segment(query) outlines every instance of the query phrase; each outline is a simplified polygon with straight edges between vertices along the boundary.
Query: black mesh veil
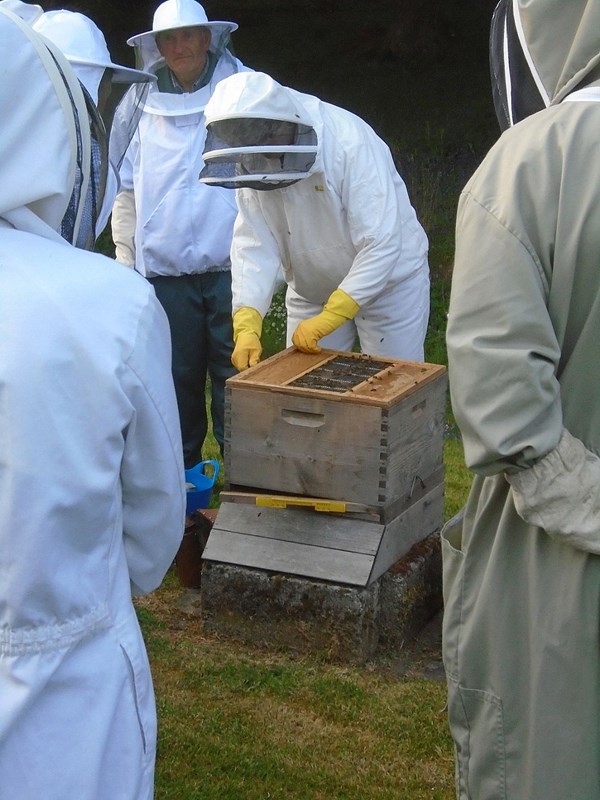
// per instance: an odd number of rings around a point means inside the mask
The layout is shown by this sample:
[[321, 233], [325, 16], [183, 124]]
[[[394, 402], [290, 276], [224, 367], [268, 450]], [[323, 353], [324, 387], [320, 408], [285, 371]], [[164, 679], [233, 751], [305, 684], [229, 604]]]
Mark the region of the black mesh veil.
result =
[[514, 0], [499, 0], [493, 14], [490, 32], [490, 69], [494, 107], [502, 131], [533, 113], [545, 108], [545, 102], [537, 86], [517, 31], [513, 8]]
[[106, 188], [108, 165], [108, 141], [105, 127], [102, 119], [96, 107], [88, 93], [84, 90], [90, 125], [91, 143], [91, 176], [84, 202], [83, 211], [76, 242], [75, 243], [78, 248], [92, 250], [95, 244], [97, 223], [101, 210]]
[[[96, 224], [105, 193], [108, 165], [107, 137], [105, 127], [97, 108], [86, 89], [80, 84], [84, 98], [88, 119], [88, 125], [82, 125], [74, 98], [60, 65], [49, 50], [61, 75], [71, 101], [76, 133], [76, 159], [75, 180], [69, 203], [61, 224], [61, 235], [68, 242], [82, 249], [94, 249]], [[89, 143], [84, 139], [89, 136]]]
[[218, 28], [210, 27], [211, 37], [210, 51], [219, 59], [225, 58], [231, 61], [237, 72], [237, 64], [231, 40], [231, 30], [226, 28]]
[[292, 184], [309, 175], [317, 154], [317, 135], [312, 127], [293, 122], [256, 118], [232, 118], [213, 122], [207, 124], [207, 137], [203, 156], [205, 165], [199, 177], [203, 183], [236, 189], [244, 187], [262, 190], [281, 188]]
[[[171, 28], [159, 29], [153, 32], [153, 36], [150, 32], [132, 37], [127, 42], [135, 47], [135, 65], [138, 70], [155, 72], [164, 65], [165, 61], [158, 48], [156, 37], [162, 33], [182, 27], [191, 27], [206, 28], [210, 33], [211, 39], [209, 50], [213, 57], [212, 62], [214, 68], [217, 62], [224, 59], [230, 61], [234, 71], [238, 70], [238, 65], [231, 42], [231, 28], [227, 25], [214, 25], [210, 23], [206, 25], [175, 25]], [[207, 75], [207, 82], [211, 79], [212, 75]]]
[[[90, 175], [84, 198], [83, 187], [86, 183], [84, 176], [84, 166], [80, 156], [81, 148], [78, 147], [75, 184], [67, 210], [61, 224], [61, 236], [80, 249], [94, 249], [96, 224], [102, 205], [106, 184], [108, 164], [107, 138], [103, 123], [92, 100], [86, 90], [82, 87], [84, 94], [90, 122], [91, 147], [90, 162]], [[81, 127], [76, 116], [77, 140], [81, 141]]]
[[102, 114], [107, 131], [110, 131], [109, 148], [110, 162], [118, 173], [128, 147], [136, 131], [145, 103], [150, 84], [148, 81], [129, 85], [113, 83], [111, 91]]

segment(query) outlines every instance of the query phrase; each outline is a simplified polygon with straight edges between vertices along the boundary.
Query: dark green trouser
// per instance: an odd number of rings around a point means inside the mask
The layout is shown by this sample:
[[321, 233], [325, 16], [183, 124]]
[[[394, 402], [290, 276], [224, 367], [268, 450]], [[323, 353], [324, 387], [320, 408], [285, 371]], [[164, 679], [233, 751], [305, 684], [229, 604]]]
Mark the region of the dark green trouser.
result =
[[224, 385], [226, 380], [236, 372], [230, 361], [233, 348], [231, 306], [231, 276], [229, 271], [189, 275], [153, 277], [149, 279], [169, 319], [172, 341], [172, 369], [180, 416], [185, 468], [190, 468], [202, 460], [202, 449], [208, 428], [208, 423], [205, 394], [207, 374], [211, 382], [211, 415], [214, 435], [223, 453], [224, 423]]

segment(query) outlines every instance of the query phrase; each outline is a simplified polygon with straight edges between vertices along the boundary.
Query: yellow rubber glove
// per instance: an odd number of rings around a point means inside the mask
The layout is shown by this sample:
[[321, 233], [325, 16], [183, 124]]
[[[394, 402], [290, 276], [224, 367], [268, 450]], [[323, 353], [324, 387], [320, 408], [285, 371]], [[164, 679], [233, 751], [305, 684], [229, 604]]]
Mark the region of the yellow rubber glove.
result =
[[360, 307], [344, 290], [338, 288], [330, 296], [321, 313], [299, 323], [292, 337], [292, 343], [301, 351], [307, 353], [318, 353], [322, 349], [316, 344], [320, 339], [331, 333], [349, 320], [354, 318], [358, 312]]
[[233, 337], [235, 345], [231, 360], [238, 371], [242, 371], [258, 363], [262, 352], [261, 338], [262, 326], [262, 317], [256, 309], [249, 307], [242, 307], [233, 314]]

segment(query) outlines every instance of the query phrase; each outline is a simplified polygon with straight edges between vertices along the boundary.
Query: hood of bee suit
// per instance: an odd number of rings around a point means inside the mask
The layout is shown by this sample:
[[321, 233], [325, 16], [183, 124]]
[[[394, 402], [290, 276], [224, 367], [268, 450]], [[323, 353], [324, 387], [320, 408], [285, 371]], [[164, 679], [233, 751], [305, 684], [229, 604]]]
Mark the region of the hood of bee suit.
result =
[[145, 69], [151, 69], [163, 60], [155, 41], [156, 34], [170, 30], [186, 27], [193, 27], [200, 26], [208, 29], [211, 34], [211, 42], [210, 49], [218, 55], [222, 53], [230, 38], [230, 34], [238, 28], [238, 24], [227, 21], [209, 21], [202, 5], [195, 0], [166, 0], [157, 7], [154, 14], [152, 29], [133, 36], [127, 40], [127, 44], [136, 48], [138, 55], [138, 63]]
[[205, 109], [207, 135], [204, 153], [205, 166], [200, 177], [202, 183], [230, 188], [249, 188], [263, 190], [282, 188], [305, 178], [318, 169], [320, 164], [318, 147], [319, 133], [322, 124], [315, 111], [319, 104], [319, 100], [279, 84], [266, 74], [255, 72], [240, 72], [219, 82]]
[[0, 8], [3, 8], [12, 12], [28, 23], [33, 24], [44, 12], [41, 6], [32, 4], [21, 0], [0, 0]]
[[149, 80], [154, 81], [155, 77], [151, 74], [143, 71], [123, 66], [112, 61], [104, 35], [92, 20], [83, 14], [63, 9], [43, 13], [34, 23], [35, 30], [57, 45], [71, 64], [95, 103], [98, 103], [98, 87], [106, 69], [110, 69], [112, 83], [143, 83]]
[[278, 83], [268, 75], [258, 72], [243, 72], [230, 77], [218, 84], [205, 110], [206, 124], [233, 118], [271, 119], [313, 126], [313, 120], [309, 111], [304, 107], [301, 94]]
[[490, 65], [495, 108], [501, 128], [506, 128], [532, 113], [560, 102], [572, 91], [600, 79], [600, 49], [599, 45], [600, 15], [600, 0], [500, 0], [494, 12], [490, 34]]
[[0, 117], [3, 121], [0, 130], [0, 225], [7, 225], [63, 242], [58, 232], [74, 188], [78, 153], [84, 170], [89, 172], [90, 154], [90, 132], [84, 97], [78, 81], [64, 56], [50, 43], [34, 31], [30, 25], [0, 5], [0, 52], [9, 53], [9, 58], [2, 59], [0, 66]]

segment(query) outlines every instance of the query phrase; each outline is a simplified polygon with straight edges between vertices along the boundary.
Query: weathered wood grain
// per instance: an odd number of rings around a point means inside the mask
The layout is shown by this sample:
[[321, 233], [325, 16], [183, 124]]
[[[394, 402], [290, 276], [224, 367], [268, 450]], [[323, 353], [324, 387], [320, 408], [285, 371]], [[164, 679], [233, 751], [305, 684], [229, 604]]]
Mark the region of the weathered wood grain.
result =
[[379, 523], [340, 517], [304, 509], [277, 509], [253, 507], [243, 504], [223, 503], [218, 511], [213, 530], [242, 533], [249, 536], [299, 543], [321, 548], [339, 551], [360, 553], [372, 556], [376, 554], [385, 527]]
[[222, 503], [203, 554], [205, 560], [361, 586], [366, 586], [375, 581], [416, 544], [438, 529], [443, 511], [443, 485], [439, 484], [396, 518], [385, 525], [370, 521], [321, 513], [312, 510], [260, 508], [246, 504]]

